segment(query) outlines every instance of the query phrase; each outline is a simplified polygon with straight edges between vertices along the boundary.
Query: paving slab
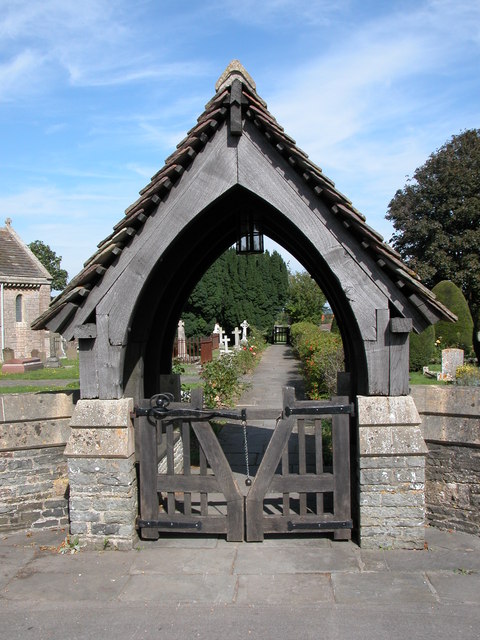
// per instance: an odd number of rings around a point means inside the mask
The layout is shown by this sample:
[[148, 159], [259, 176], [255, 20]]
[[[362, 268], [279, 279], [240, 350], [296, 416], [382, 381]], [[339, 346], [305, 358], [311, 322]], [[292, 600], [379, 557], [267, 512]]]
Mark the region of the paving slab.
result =
[[344, 573], [338, 572], [331, 575], [335, 600], [336, 603], [350, 604], [354, 602], [357, 604], [362, 603], [366, 606], [384, 604], [435, 603], [436, 599], [425, 576], [421, 574], [380, 572], [372, 573]]
[[238, 591], [236, 600], [237, 604], [252, 604], [300, 606], [313, 605], [328, 602], [334, 603], [333, 590], [329, 574], [322, 575], [310, 574], [275, 574], [271, 575], [240, 575], [238, 579]]
[[429, 550], [421, 551], [395, 550], [384, 551], [384, 559], [388, 568], [392, 571], [450, 571], [461, 570], [480, 571], [480, 552], [445, 549], [439, 549], [434, 551]]
[[130, 570], [132, 574], [160, 574], [177, 575], [186, 574], [190, 575], [203, 574], [232, 574], [237, 550], [234, 544], [213, 549], [203, 549], [200, 554], [197, 549], [183, 549], [179, 548], [162, 554], [158, 549], [141, 551], [134, 557]]
[[340, 545], [334, 549], [330, 548], [319, 549], [307, 546], [286, 548], [278, 547], [266, 547], [261, 543], [249, 543], [239, 547], [234, 570], [238, 574], [256, 574], [260, 575], [281, 574], [348, 572], [356, 572], [360, 570], [357, 558], [351, 545]]
[[471, 604], [477, 607], [480, 605], [480, 573], [444, 572], [428, 572], [427, 576], [440, 602], [447, 604]]
[[8, 600], [17, 600], [35, 605], [40, 602], [54, 603], [58, 602], [93, 601], [106, 601], [118, 598], [122, 589], [128, 581], [129, 576], [120, 571], [113, 578], [111, 574], [106, 575], [101, 571], [63, 572], [47, 571], [39, 572], [27, 566], [18, 573], [15, 580], [10, 582], [0, 593], [2, 597]]
[[190, 604], [205, 603], [209, 605], [233, 603], [237, 586], [237, 578], [231, 575], [219, 574], [214, 575], [210, 574], [184, 575], [169, 575], [163, 578], [158, 575], [148, 574], [131, 575], [118, 598], [122, 602], [148, 602], [154, 601], [162, 604], [167, 603], [186, 603]]

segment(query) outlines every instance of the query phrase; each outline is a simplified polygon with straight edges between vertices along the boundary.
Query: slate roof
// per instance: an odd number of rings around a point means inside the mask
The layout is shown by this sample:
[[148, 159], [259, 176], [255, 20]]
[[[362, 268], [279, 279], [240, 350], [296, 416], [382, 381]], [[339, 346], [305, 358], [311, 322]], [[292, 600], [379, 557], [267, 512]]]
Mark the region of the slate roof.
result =
[[11, 226], [9, 218], [7, 219], [5, 227], [0, 227], [0, 281], [6, 284], [24, 286], [46, 284], [50, 284], [52, 277], [41, 263], [15, 232]]
[[[91, 288], [99, 282], [108, 268], [131, 240], [175, 184], [180, 181], [185, 170], [194, 162], [197, 155], [209, 142], [233, 109], [244, 118], [252, 122], [279, 154], [284, 157], [293, 168], [323, 201], [397, 286], [431, 323], [433, 316], [455, 321], [456, 317], [436, 299], [435, 295], [422, 284], [417, 274], [406, 266], [397, 252], [383, 241], [383, 237], [366, 223], [366, 217], [355, 208], [350, 200], [337, 189], [334, 184], [284, 130], [267, 108], [266, 104], [257, 93], [255, 83], [238, 61], [232, 61], [216, 84], [216, 93], [206, 106], [204, 111], [173, 153], [166, 159], [164, 165], [140, 192], [140, 197], [125, 212], [125, 216], [113, 227], [113, 232], [98, 245], [98, 249], [84, 264], [84, 268], [51, 304], [48, 310], [33, 323], [32, 328], [41, 329], [70, 302], [79, 305], [87, 298]], [[241, 81], [241, 91], [237, 91], [240, 83], [234, 83], [235, 78]]]

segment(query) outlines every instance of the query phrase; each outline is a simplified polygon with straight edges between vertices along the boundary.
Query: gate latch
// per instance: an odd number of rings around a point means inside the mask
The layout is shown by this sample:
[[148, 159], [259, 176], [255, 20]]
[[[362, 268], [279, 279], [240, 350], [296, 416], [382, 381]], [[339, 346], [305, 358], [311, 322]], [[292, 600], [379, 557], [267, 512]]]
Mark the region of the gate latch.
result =
[[182, 418], [188, 420], [197, 420], [208, 421], [214, 418], [219, 418], [242, 421], [246, 421], [246, 409], [242, 409], [238, 412], [223, 410], [206, 410], [187, 408], [175, 408], [169, 409], [170, 402], [175, 399], [171, 393], [163, 393], [155, 395], [151, 399], [151, 405], [148, 409], [135, 406], [134, 413], [135, 417], [144, 416], [151, 417], [157, 420], [169, 420], [177, 418]]

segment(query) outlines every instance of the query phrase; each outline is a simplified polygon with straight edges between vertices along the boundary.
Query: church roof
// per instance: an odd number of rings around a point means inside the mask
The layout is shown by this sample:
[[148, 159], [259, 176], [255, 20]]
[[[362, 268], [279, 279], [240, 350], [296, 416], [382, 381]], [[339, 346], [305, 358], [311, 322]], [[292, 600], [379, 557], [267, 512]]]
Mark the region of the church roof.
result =
[[46, 284], [50, 284], [52, 277], [42, 264], [21, 239], [14, 230], [11, 225], [11, 220], [7, 218], [5, 227], [0, 227], [0, 282], [6, 284], [22, 286]]
[[181, 181], [182, 176], [213, 137], [222, 124], [229, 118], [231, 134], [241, 135], [243, 118], [247, 119], [255, 126], [277, 153], [281, 155], [356, 239], [367, 253], [373, 257], [377, 265], [382, 269], [429, 323], [438, 319], [456, 320], [455, 316], [438, 301], [433, 293], [424, 286], [415, 272], [408, 268], [394, 249], [384, 242], [383, 237], [366, 223], [366, 218], [309, 157], [286, 132], [269, 111], [265, 102], [257, 93], [255, 83], [238, 61], [232, 61], [215, 85], [216, 92], [184, 139], [177, 145], [176, 149], [165, 161], [164, 165], [141, 191], [137, 200], [127, 208], [123, 217], [113, 228], [112, 233], [98, 244], [98, 249], [84, 264], [84, 268], [51, 304], [48, 310], [33, 323], [33, 328], [42, 329], [59, 314], [62, 322], [55, 322], [55, 330], [61, 331], [62, 326], [69, 320], [77, 307], [83, 304], [92, 288], [99, 283], [106, 272], [141, 228], [147, 219], [167, 196], [172, 187]]

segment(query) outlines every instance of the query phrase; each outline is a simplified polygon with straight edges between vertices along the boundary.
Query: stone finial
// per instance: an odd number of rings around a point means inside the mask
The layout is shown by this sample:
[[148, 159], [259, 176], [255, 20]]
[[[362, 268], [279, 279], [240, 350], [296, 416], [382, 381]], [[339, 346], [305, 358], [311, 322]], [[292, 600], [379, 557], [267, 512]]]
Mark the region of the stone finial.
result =
[[6, 226], [10, 227], [12, 222], [11, 218], [7, 217], [5, 220], [5, 222]]
[[225, 70], [219, 78], [215, 86], [215, 89], [217, 93], [232, 84], [235, 79], [238, 79], [249, 87], [252, 91], [256, 93], [256, 85], [254, 81], [242, 65], [239, 60], [232, 60]]

